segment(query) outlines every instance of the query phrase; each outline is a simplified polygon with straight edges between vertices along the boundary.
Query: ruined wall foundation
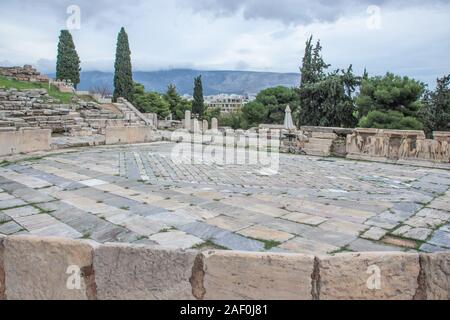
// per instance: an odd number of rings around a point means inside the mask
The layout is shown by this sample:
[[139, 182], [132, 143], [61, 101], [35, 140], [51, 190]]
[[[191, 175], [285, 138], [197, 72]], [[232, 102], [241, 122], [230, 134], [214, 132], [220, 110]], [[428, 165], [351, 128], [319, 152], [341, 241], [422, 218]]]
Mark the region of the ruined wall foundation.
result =
[[0, 299], [57, 299], [102, 300], [134, 299], [143, 300], [196, 299], [205, 300], [244, 299], [317, 300], [372, 299], [403, 300], [450, 299], [450, 253], [419, 254], [398, 252], [382, 253], [346, 253], [323, 257], [299, 254], [258, 253], [227, 251], [189, 251], [157, 248], [143, 245], [111, 244], [101, 245], [83, 240], [70, 240], [54, 238], [40, 238], [32, 236], [0, 237]]

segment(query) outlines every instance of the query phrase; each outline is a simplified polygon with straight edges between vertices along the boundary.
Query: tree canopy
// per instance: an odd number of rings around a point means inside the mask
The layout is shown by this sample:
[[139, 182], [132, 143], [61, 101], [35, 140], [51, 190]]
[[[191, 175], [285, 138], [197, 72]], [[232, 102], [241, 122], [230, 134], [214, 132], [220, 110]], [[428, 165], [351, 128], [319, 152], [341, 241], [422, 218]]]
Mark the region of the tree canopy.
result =
[[124, 28], [122, 27], [119, 33], [117, 42], [116, 55], [115, 65], [114, 84], [114, 88], [113, 100], [116, 101], [120, 97], [124, 98], [130, 101], [132, 100], [133, 90], [133, 79], [132, 74], [131, 53], [129, 43], [128, 36]]
[[59, 38], [57, 59], [56, 72], [56, 78], [59, 80], [67, 80], [71, 81], [75, 89], [80, 82], [80, 59], [76, 50], [74, 42], [72, 36], [68, 30], [62, 30]]
[[420, 99], [424, 92], [425, 88], [424, 84], [413, 79], [397, 76], [388, 72], [385, 76], [370, 77], [363, 79], [358, 97], [356, 99], [357, 111], [360, 119], [359, 126], [364, 127], [391, 129], [408, 129], [415, 130], [422, 129], [423, 125], [419, 120], [419, 114], [422, 104]]
[[156, 113], [159, 118], [166, 118], [170, 113], [170, 106], [168, 102], [164, 98], [162, 95], [156, 92], [145, 92], [145, 89], [143, 85], [138, 83], [134, 83], [133, 90], [132, 102], [141, 112], [150, 113]]
[[301, 84], [298, 90], [299, 99], [298, 122], [299, 125], [346, 127], [354, 126], [357, 121], [354, 115], [355, 108], [353, 95], [359, 85], [361, 78], [354, 75], [351, 65], [347, 70], [337, 70], [327, 74], [326, 70], [331, 66], [324, 62], [321, 54], [322, 48], [319, 40], [313, 49], [312, 37], [307, 40], [303, 63], [301, 67]]
[[426, 133], [427, 132], [430, 136], [433, 131], [450, 131], [450, 75], [447, 75], [437, 80], [437, 85], [435, 91], [427, 91], [423, 100], [423, 106], [420, 112], [420, 117], [424, 124]]
[[205, 109], [203, 91], [202, 79], [201, 75], [194, 79], [194, 89], [192, 107], [192, 113], [198, 115], [199, 118], [202, 119], [204, 114]]
[[184, 119], [185, 113], [185, 111], [190, 110], [192, 110], [192, 104], [189, 100], [184, 99], [178, 94], [176, 86], [172, 84], [171, 83], [168, 87], [166, 94], [165, 93], [164, 98], [169, 105], [170, 111], [174, 118], [180, 120]]

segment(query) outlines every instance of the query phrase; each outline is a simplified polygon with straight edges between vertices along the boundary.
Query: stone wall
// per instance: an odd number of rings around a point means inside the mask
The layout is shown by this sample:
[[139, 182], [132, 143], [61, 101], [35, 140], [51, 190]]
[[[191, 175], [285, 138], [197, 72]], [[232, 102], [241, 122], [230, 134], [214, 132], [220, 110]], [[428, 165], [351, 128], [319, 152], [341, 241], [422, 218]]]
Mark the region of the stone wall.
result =
[[26, 65], [22, 67], [0, 67], [0, 76], [2, 76], [19, 81], [36, 82], [49, 83], [49, 79], [46, 75], [42, 75], [35, 69], [31, 65]]
[[122, 114], [118, 114], [93, 102], [88, 102], [80, 100], [75, 100], [70, 104], [63, 104], [49, 96], [46, 89], [24, 90], [8, 89], [0, 88], [0, 130], [14, 130], [24, 128], [32, 128], [51, 129], [53, 133], [58, 133], [72, 135], [83, 135], [97, 133], [103, 133], [106, 126], [117, 122], [123, 120]]
[[112, 127], [106, 127], [106, 145], [119, 144], [126, 144], [147, 143], [157, 141], [156, 134], [155, 130], [151, 127], [145, 126], [133, 127], [129, 127], [119, 126], [115, 127], [111, 126]]
[[352, 134], [347, 135], [347, 158], [356, 159], [372, 160], [393, 162], [402, 161], [423, 161], [450, 164], [450, 132], [436, 132], [433, 139], [426, 139], [424, 132], [422, 131], [383, 130], [379, 129], [355, 129]]
[[25, 130], [5, 132], [0, 132], [0, 156], [12, 155], [16, 154], [50, 150], [51, 136], [51, 130], [42, 130], [38, 129], [36, 130]]
[[353, 299], [420, 300], [450, 300], [450, 253], [423, 254], [394, 252], [386, 253], [347, 253], [324, 257], [298, 254], [259, 253], [228, 251], [188, 251], [158, 248], [152, 246], [119, 244], [100, 245], [90, 241], [26, 236], [0, 237], [0, 299], [52, 299], [107, 300], [130, 299], [151, 300], [188, 299], [197, 300], [232, 299], [263, 300], [267, 299], [282, 300], [342, 300]]

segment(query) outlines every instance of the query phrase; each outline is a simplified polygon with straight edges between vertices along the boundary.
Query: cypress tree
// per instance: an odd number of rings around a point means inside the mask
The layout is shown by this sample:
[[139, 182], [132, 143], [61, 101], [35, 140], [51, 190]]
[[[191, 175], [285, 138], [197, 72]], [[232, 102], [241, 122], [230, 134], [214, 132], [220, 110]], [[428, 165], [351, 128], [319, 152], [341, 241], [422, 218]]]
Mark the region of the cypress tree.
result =
[[62, 30], [59, 38], [56, 71], [56, 78], [59, 80], [70, 80], [74, 86], [76, 88], [80, 81], [80, 60], [75, 47], [72, 36], [68, 30]]
[[205, 110], [204, 103], [202, 80], [201, 75], [194, 79], [194, 90], [193, 97], [194, 99], [192, 105], [192, 110], [194, 114], [198, 114], [200, 119], [202, 119], [204, 114], [204, 108]]
[[115, 67], [114, 84], [114, 88], [113, 101], [117, 101], [118, 98], [121, 97], [131, 101], [133, 97], [133, 83], [132, 72], [131, 57], [131, 53], [129, 45], [128, 36], [124, 28], [122, 27], [118, 36], [116, 54]]

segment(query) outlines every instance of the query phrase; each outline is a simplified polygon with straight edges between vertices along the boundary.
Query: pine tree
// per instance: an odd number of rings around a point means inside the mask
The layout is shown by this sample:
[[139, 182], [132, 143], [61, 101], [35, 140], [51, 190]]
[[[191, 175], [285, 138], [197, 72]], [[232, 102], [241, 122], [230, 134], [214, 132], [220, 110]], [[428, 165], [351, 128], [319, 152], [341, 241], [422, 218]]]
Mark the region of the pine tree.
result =
[[169, 103], [171, 112], [174, 116], [176, 114], [177, 108], [181, 101], [182, 100], [180, 95], [177, 93], [177, 89], [175, 85], [171, 84], [169, 84], [166, 94], [164, 96], [167, 102]]
[[118, 36], [116, 54], [115, 68], [114, 83], [115, 90], [113, 96], [113, 101], [116, 101], [120, 97], [124, 98], [130, 101], [132, 100], [133, 88], [132, 66], [131, 63], [131, 53], [129, 45], [128, 36], [124, 28], [122, 27]]
[[67, 80], [71, 81], [75, 88], [80, 82], [80, 60], [75, 47], [72, 36], [68, 30], [62, 30], [59, 38], [56, 71], [56, 78], [59, 80]]
[[318, 41], [313, 49], [312, 36], [307, 42], [301, 70], [302, 74], [302, 80], [300, 88], [298, 90], [299, 97], [298, 122], [299, 125], [350, 127], [356, 125], [356, 119], [354, 115], [354, 107], [353, 94], [360, 82], [360, 78], [354, 75], [351, 66], [346, 70], [337, 70], [328, 74], [325, 71], [331, 66], [324, 62], [321, 54], [322, 48], [320, 41]]
[[424, 106], [420, 111], [420, 115], [425, 127], [427, 134], [431, 137], [433, 131], [450, 131], [450, 75], [447, 75], [437, 80], [437, 85], [435, 91], [427, 91], [423, 100]]
[[203, 92], [202, 80], [201, 75], [194, 79], [194, 92], [193, 97], [194, 99], [192, 105], [192, 109], [193, 113], [198, 115], [200, 119], [202, 119], [204, 114], [204, 108], [205, 110]]
[[300, 70], [301, 72], [301, 87], [305, 86], [307, 84], [312, 82], [313, 75], [312, 64], [312, 41], [313, 37], [312, 36], [307, 40], [306, 44], [305, 53], [302, 62], [302, 66]]

